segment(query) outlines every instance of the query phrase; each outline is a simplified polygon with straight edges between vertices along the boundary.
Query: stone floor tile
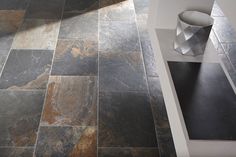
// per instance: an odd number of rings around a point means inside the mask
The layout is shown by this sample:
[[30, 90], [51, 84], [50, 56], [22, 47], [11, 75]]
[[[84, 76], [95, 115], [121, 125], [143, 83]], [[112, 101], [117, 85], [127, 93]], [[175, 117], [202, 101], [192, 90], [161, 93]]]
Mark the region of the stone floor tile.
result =
[[33, 147], [25, 148], [27, 147], [23, 148], [19, 148], [13, 147], [11, 148], [0, 148], [0, 156], [3, 157], [32, 157], [33, 155], [33, 151], [34, 151]]
[[30, 0], [1, 0], [0, 6], [0, 10], [25, 10], [27, 7]]

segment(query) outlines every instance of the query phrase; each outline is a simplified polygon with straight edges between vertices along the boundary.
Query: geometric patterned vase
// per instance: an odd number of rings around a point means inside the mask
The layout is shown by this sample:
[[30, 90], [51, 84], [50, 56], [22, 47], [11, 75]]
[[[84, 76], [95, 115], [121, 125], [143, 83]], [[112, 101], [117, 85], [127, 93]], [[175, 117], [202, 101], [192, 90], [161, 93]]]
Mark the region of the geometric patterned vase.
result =
[[176, 32], [176, 37], [174, 43], [174, 48], [177, 52], [182, 54], [185, 55], [190, 55], [194, 56], [203, 54], [205, 50], [206, 44], [208, 40], [209, 36], [213, 23], [214, 20], [207, 14], [201, 12], [195, 11], [184, 11], [178, 15], [177, 25]]

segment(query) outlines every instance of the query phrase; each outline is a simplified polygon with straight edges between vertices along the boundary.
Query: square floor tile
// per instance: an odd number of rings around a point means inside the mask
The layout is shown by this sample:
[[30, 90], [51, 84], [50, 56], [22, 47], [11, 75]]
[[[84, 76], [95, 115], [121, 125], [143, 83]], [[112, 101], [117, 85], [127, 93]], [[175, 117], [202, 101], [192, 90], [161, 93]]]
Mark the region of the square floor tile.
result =
[[96, 40], [95, 41], [89, 40], [59, 40], [57, 46], [54, 58], [52, 70], [52, 75], [84, 75], [86, 76], [97, 75], [98, 69], [98, 44]]
[[65, 1], [66, 0], [31, 0], [28, 9], [27, 7], [26, 18], [43, 19], [60, 19], [62, 15], [63, 8]]
[[33, 155], [33, 151], [34, 151], [33, 147], [25, 148], [17, 148], [11, 147], [13, 148], [0, 148], [0, 156], [3, 157], [32, 157]]
[[20, 147], [27, 146], [34, 146], [41, 114], [44, 100], [44, 91], [1, 91], [0, 94], [0, 131], [1, 136], [0, 137], [0, 146], [16, 146]]
[[129, 92], [127, 93], [100, 93], [99, 104], [99, 147], [156, 147], [157, 145], [155, 131], [150, 102], [149, 101], [149, 97], [144, 93]]
[[0, 6], [0, 10], [25, 10], [28, 5], [28, 4], [30, 0], [1, 0]]
[[131, 52], [125, 53], [127, 52], [117, 53], [106, 52], [102, 52], [100, 53], [99, 66], [99, 77], [100, 91], [147, 91], [147, 87], [145, 75], [140, 52]]
[[214, 23], [213, 28], [220, 42], [236, 42], [236, 33], [234, 29], [231, 25], [226, 17], [215, 17], [214, 19]]
[[24, 16], [24, 11], [16, 11], [4, 10], [0, 10], [0, 50], [10, 50], [14, 36], [16, 32], [21, 24]]
[[59, 31], [60, 22], [59, 21], [51, 20], [32, 20], [28, 19], [26, 20], [25, 20], [19, 31], [17, 33], [13, 42], [13, 46], [11, 46], [15, 49], [45, 49], [54, 50], [56, 46], [57, 39]]
[[98, 151], [98, 157], [159, 157], [159, 152], [158, 148], [99, 148]]
[[55, 77], [50, 77], [49, 82], [47, 96], [44, 109], [42, 121], [42, 125], [63, 125], [92, 126], [96, 125], [97, 113], [97, 82], [96, 77], [69, 77], [53, 76]]
[[[129, 0], [118, 3], [115, 3], [111, 5], [105, 7], [101, 7], [99, 11], [100, 15], [100, 20], [107, 21], [121, 21], [125, 20], [130, 21], [134, 21], [135, 19], [135, 14], [134, 7], [132, 1]], [[106, 0], [100, 0], [103, 1], [108, 1]], [[99, 2], [102, 3], [104, 2]]]
[[0, 79], [0, 89], [45, 89], [47, 84], [49, 74], [51, 66], [51, 62], [53, 53], [53, 51], [45, 50], [12, 50], [9, 56]]
[[83, 0], [85, 1], [77, 0], [66, 0], [65, 6], [64, 13], [85, 13], [95, 10], [97, 10], [99, 6], [99, 1], [97, 0]]
[[64, 13], [61, 25], [59, 37], [61, 39], [80, 39], [93, 40], [98, 38], [98, 11], [91, 11], [93, 12], [82, 13], [84, 14], [72, 13]]
[[69, 127], [41, 127], [40, 130], [37, 144], [36, 149], [36, 157], [50, 156], [61, 157], [69, 156], [76, 157], [95, 157], [97, 156], [96, 135], [96, 128], [94, 127], [71, 127], [67, 126]]
[[137, 29], [135, 22], [117, 21], [101, 21], [99, 27], [99, 50], [102, 51], [121, 52], [134, 51], [138, 51], [140, 50], [140, 46], [139, 41]]
[[149, 1], [151, 0], [134, 0], [134, 2], [135, 10], [136, 14], [148, 14], [149, 6]]

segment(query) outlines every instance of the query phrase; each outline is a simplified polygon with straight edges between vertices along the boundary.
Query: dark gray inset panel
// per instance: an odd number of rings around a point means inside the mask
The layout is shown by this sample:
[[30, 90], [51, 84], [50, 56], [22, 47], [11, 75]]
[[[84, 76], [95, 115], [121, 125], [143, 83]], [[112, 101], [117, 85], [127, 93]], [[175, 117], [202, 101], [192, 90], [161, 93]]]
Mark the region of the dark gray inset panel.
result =
[[236, 140], [236, 122], [236, 96], [221, 66], [217, 63], [197, 63], [175, 62], [168, 62], [170, 70], [180, 104], [190, 139], [217, 140]]

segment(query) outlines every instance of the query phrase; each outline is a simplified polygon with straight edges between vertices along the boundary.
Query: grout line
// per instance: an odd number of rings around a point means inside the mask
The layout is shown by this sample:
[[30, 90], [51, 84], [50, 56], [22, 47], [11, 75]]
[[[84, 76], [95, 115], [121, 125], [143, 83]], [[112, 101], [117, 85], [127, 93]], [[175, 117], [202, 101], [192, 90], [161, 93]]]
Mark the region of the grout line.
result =
[[60, 18], [58, 26], [59, 27], [57, 36], [57, 40], [56, 42], [54, 51], [51, 64], [51, 68], [49, 74], [47, 85], [45, 94], [44, 99], [44, 101], [42, 109], [40, 118], [39, 123], [39, 124], [36, 137], [35, 143], [34, 147], [33, 156], [36, 156], [36, 148], [38, 141], [40, 131], [41, 123], [43, 115], [45, 105], [48, 92], [49, 80], [51, 74], [53, 63], [53, 62], [55, 55], [57, 45], [60, 31], [60, 28], [62, 21], [64, 11], [66, 0], [64, 0], [64, 4], [62, 8], [61, 18]]
[[[135, 11], [135, 21], [138, 34], [140, 49], [142, 54], [141, 54], [144, 71], [145, 74], [143, 75], [145, 75], [147, 88], [150, 105], [150, 109], [151, 107], [153, 121], [155, 132], [157, 145], [158, 149], [159, 155], [161, 155], [161, 152], [159, 148], [160, 145], [157, 134], [157, 129], [155, 123], [154, 113], [153, 108], [151, 103], [151, 99], [149, 86], [148, 77], [145, 64], [144, 63], [144, 57], [143, 50], [141, 44], [140, 34], [137, 23], [137, 16]], [[133, 2], [134, 4], [134, 0], [133, 0]]]

